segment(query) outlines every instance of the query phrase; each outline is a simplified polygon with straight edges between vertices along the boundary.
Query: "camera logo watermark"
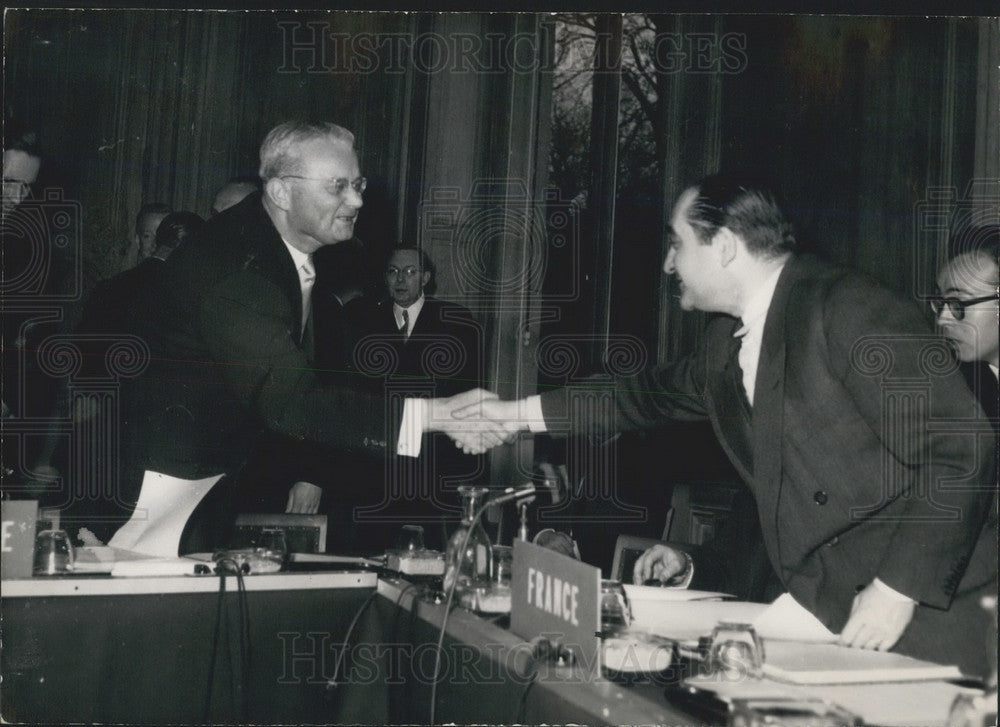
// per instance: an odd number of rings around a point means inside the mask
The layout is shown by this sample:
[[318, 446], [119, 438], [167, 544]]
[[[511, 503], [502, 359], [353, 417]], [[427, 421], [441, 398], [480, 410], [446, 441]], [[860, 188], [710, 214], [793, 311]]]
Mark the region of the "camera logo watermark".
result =
[[[949, 501], [950, 492], [976, 490], [989, 491], [988, 486], [980, 483], [977, 462], [985, 463], [992, 451], [995, 436], [988, 420], [982, 418], [978, 405], [970, 394], [962, 400], [950, 401], [954, 393], [966, 393], [963, 382], [957, 381], [957, 365], [946, 342], [931, 334], [891, 335], [866, 335], [856, 341], [850, 352], [850, 375], [859, 391], [869, 389], [875, 399], [871, 403], [878, 412], [877, 444], [882, 453], [881, 472], [868, 474], [878, 477], [880, 488], [877, 501], [850, 508], [851, 519], [918, 522], [955, 521], [967, 516], [959, 505]], [[935, 452], [944, 457], [960, 444], [974, 455], [966, 463], [968, 471], [956, 471], [955, 461], [935, 462]], [[830, 450], [842, 434], [835, 423], [827, 427], [815, 427], [811, 434], [820, 439], [831, 439]], [[857, 447], [875, 446], [876, 442], [867, 445], [859, 439]], [[865, 473], [859, 471], [854, 475], [863, 481]]]
[[[483, 178], [474, 181], [468, 193], [457, 187], [433, 187], [419, 206], [419, 235], [425, 247], [433, 245], [451, 250], [450, 268], [454, 273], [459, 292], [469, 297], [488, 296], [494, 306], [518, 309], [526, 293], [540, 290], [545, 275], [549, 246], [569, 250], [569, 256], [563, 255], [567, 268], [565, 279], [579, 281], [580, 221], [581, 209], [575, 200], [564, 200], [556, 189], [545, 189], [538, 200], [529, 196], [527, 182], [518, 178]], [[566, 289], [547, 296], [547, 301], [554, 302], [578, 299], [580, 293], [574, 282]]]
[[913, 261], [914, 299], [924, 301], [936, 290], [935, 278], [948, 246], [949, 238], [970, 228], [1000, 224], [1000, 179], [973, 179], [963, 192], [954, 186], [931, 187], [927, 189], [923, 199], [917, 202], [913, 211], [913, 230], [914, 254]]

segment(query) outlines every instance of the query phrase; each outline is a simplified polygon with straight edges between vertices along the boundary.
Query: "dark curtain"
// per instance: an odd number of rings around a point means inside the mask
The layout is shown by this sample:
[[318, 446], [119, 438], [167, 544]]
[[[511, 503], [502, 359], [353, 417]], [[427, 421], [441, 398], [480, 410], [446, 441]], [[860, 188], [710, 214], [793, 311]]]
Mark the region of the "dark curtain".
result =
[[372, 192], [365, 201], [373, 211], [363, 217], [358, 236], [368, 235], [376, 246], [387, 247], [396, 234], [401, 122], [404, 116], [398, 91], [406, 74], [386, 74], [377, 65], [364, 74], [346, 72], [334, 38], [364, 32], [392, 32], [409, 22], [400, 15], [380, 14], [199, 12], [134, 10], [39, 11], [8, 12], [5, 27], [5, 105], [8, 112], [39, 131], [45, 159], [43, 184], [61, 188], [67, 198], [80, 202], [84, 225], [80, 246], [85, 268], [85, 289], [119, 271], [123, 249], [132, 242], [135, 215], [142, 203], [158, 201], [207, 216], [215, 191], [233, 175], [256, 175], [258, 146], [267, 130], [282, 120], [297, 118], [334, 120], [357, 134]]

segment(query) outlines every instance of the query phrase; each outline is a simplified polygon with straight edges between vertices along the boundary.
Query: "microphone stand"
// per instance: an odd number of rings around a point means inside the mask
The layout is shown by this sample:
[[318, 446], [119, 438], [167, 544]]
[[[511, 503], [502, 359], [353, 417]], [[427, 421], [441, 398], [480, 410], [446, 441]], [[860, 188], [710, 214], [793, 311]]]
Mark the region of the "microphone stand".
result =
[[[435, 725], [436, 692], [440, 668], [441, 654], [448, 618], [451, 610], [458, 579], [457, 573], [447, 591], [444, 613], [435, 652], [435, 657], [431, 687], [429, 725]], [[464, 554], [473, 529], [486, 511], [492, 506], [534, 496], [537, 491], [535, 484], [530, 484], [517, 488], [508, 488], [500, 495], [485, 502], [475, 513], [463, 539], [459, 553]]]

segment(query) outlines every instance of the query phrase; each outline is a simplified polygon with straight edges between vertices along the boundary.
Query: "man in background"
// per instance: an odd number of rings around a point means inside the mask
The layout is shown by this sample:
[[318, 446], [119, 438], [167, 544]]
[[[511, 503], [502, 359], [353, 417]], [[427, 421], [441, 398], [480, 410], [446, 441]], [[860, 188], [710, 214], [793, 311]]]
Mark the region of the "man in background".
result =
[[948, 261], [940, 271], [937, 280], [938, 296], [931, 300], [939, 329], [952, 347], [963, 374], [987, 415], [997, 429], [998, 389], [998, 360], [1000, 356], [1000, 335], [998, 331], [998, 306], [1000, 302], [998, 263], [1000, 256], [1000, 226], [996, 225], [971, 226], [950, 240]]
[[[384, 296], [380, 300], [362, 299], [346, 307], [349, 365], [373, 391], [401, 396], [450, 396], [482, 385], [482, 330], [468, 309], [458, 304], [433, 297], [436, 287], [434, 263], [422, 249], [405, 245], [391, 249], [383, 269]], [[427, 526], [428, 547], [444, 548], [445, 519], [457, 513], [457, 485], [478, 480], [484, 475], [483, 459], [462, 454], [445, 435], [432, 432], [425, 437], [419, 459], [390, 458], [375, 476], [385, 484], [380, 493], [369, 487], [364, 507], [353, 509], [359, 524], [419, 522]], [[372, 494], [381, 495], [372, 504]]]
[[181, 243], [197, 234], [205, 220], [193, 212], [180, 211], [168, 214], [158, 223], [154, 236], [154, 246], [151, 254], [137, 265], [97, 285], [85, 307], [77, 330], [83, 333], [126, 333], [132, 331], [137, 313], [136, 309], [158, 305], [155, 296], [157, 278], [162, 274], [163, 264], [169, 256]]
[[33, 186], [37, 180], [41, 165], [41, 159], [34, 132], [28, 132], [11, 139], [5, 144], [3, 152], [3, 175], [2, 212], [4, 216], [16, 209], [30, 194]]
[[215, 216], [221, 212], [234, 206], [251, 194], [260, 191], [259, 180], [240, 177], [234, 177], [220, 188], [213, 199], [211, 210], [211, 216]]
[[122, 263], [122, 270], [129, 270], [152, 255], [156, 245], [156, 231], [163, 219], [172, 212], [171, 208], [163, 203], [156, 202], [143, 205], [136, 216], [134, 238], [131, 246], [125, 252]]
[[59, 197], [49, 201], [32, 200], [32, 192], [42, 169], [42, 154], [36, 132], [23, 128], [12, 120], [5, 124], [2, 203], [2, 263], [0, 269], [3, 284], [2, 349], [2, 415], [5, 420], [3, 442], [3, 472], [5, 490], [9, 492], [16, 483], [27, 484], [32, 496], [39, 497], [55, 487], [60, 473], [52, 461], [54, 452], [50, 438], [16, 431], [22, 424], [30, 423], [29, 429], [38, 429], [42, 420], [58, 416], [65, 403], [60, 397], [63, 381], [41, 363], [43, 341], [63, 332], [72, 312], [69, 303], [73, 294], [72, 256], [80, 253], [74, 239], [70, 245], [54, 246], [49, 238], [50, 216], [68, 205]]

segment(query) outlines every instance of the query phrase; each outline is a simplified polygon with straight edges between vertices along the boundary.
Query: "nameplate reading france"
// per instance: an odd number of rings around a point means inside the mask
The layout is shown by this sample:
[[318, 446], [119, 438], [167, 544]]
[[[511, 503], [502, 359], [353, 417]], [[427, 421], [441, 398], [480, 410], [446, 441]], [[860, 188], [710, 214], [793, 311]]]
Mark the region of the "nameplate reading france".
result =
[[556, 641], [576, 655], [577, 663], [586, 667], [595, 665], [599, 656], [600, 602], [600, 587], [601, 575], [599, 569], [556, 552], [521, 540], [515, 540], [511, 585], [512, 591], [511, 631], [527, 640], [541, 635]]
[[31, 500], [4, 500], [2, 504], [2, 531], [0, 531], [0, 549], [2, 553], [0, 560], [0, 578], [5, 579], [27, 578], [32, 576], [38, 502]]

